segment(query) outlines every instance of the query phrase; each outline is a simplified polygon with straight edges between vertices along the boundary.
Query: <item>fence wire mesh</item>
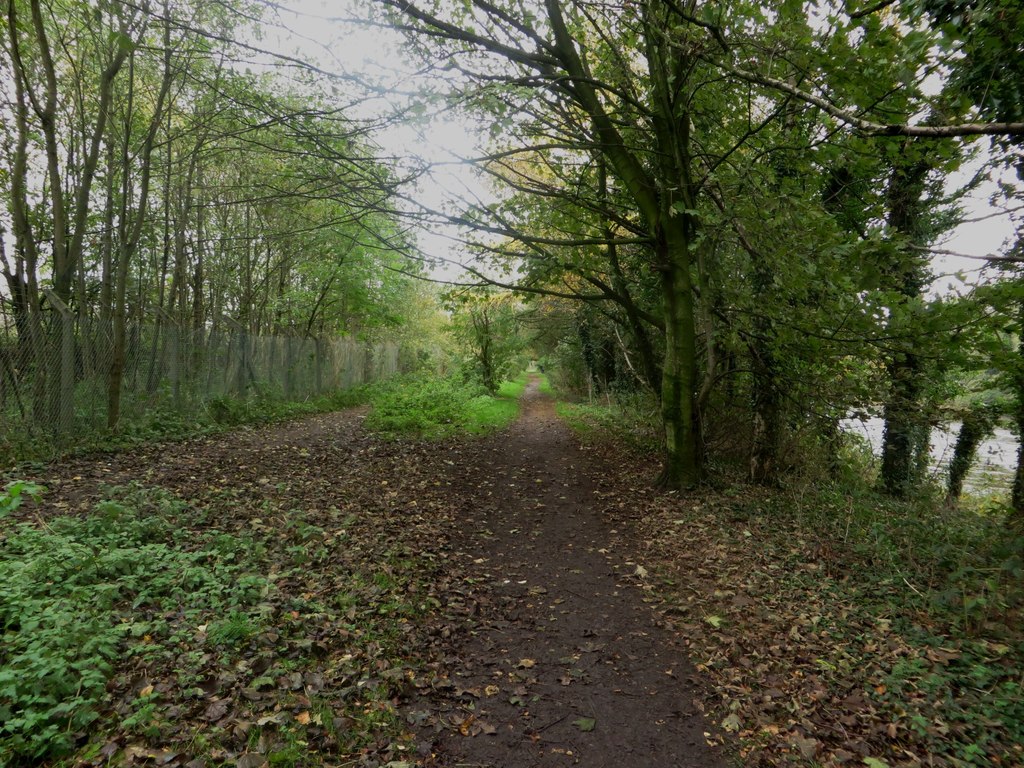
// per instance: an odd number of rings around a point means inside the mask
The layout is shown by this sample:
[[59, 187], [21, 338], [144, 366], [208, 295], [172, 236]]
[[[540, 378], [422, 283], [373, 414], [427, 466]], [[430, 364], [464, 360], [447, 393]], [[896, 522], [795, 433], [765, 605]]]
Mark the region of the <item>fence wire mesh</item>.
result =
[[[366, 343], [350, 338], [309, 338], [297, 334], [259, 335], [228, 319], [202, 327], [185, 326], [168, 317], [125, 323], [122, 374], [114, 376], [118, 362], [113, 321], [79, 316], [62, 307], [22, 322], [19, 328], [8, 312], [0, 312], [0, 455], [13, 455], [18, 444], [43, 440], [62, 448], [107, 428], [115, 399], [119, 401], [119, 427], [126, 428], [159, 412], [187, 418], [205, 412], [221, 398], [273, 397], [288, 400], [302, 400], [380, 380], [412, 367], [414, 355], [397, 342]], [[120, 379], [120, 398], [113, 397], [114, 379]]]

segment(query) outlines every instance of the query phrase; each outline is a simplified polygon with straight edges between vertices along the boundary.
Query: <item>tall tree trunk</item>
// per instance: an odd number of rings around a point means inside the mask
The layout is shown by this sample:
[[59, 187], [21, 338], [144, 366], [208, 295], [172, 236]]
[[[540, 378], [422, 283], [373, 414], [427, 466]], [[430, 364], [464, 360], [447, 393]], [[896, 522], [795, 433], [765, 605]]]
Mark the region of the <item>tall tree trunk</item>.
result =
[[753, 271], [753, 285], [755, 301], [762, 308], [754, 316], [752, 340], [750, 345], [752, 372], [752, 404], [753, 426], [749, 465], [749, 478], [756, 483], [770, 485], [777, 481], [777, 465], [781, 428], [781, 413], [782, 395], [780, 390], [775, 349], [775, 327], [764, 305], [773, 277], [770, 269], [764, 263], [755, 263]]
[[76, 185], [74, 205], [70, 211], [66, 204], [60, 165], [57, 118], [58, 93], [57, 68], [54, 62], [39, 0], [30, 0], [30, 10], [44, 83], [42, 100], [28, 91], [43, 134], [51, 201], [51, 215], [53, 219], [53, 239], [52, 250], [54, 291], [63, 302], [70, 303], [75, 274], [80, 264], [88, 220], [91, 190], [103, 137], [106, 132], [114, 81], [124, 64], [132, 46], [127, 43], [127, 28], [123, 26], [107, 65], [100, 74], [96, 117], [82, 160], [81, 176]]
[[123, 150], [123, 176], [119, 257], [114, 298], [112, 360], [108, 379], [107, 426], [114, 431], [119, 424], [127, 342], [126, 315], [127, 277], [131, 260], [137, 251], [147, 219], [152, 163], [152, 154], [156, 136], [162, 119], [164, 106], [172, 80], [170, 34], [171, 21], [168, 13], [164, 31], [164, 63], [162, 83], [137, 163], [141, 169], [138, 201], [131, 230], [127, 227], [127, 206], [129, 169], [128, 156], [134, 85], [134, 71], [129, 75], [129, 91]]
[[[906, 497], [916, 484], [915, 456], [922, 440], [928, 440], [928, 428], [919, 412], [923, 387], [921, 358], [914, 350], [913, 328], [907, 326], [904, 330], [903, 348], [893, 354], [887, 367], [890, 380], [890, 390], [884, 409], [884, 429], [880, 481], [884, 492], [899, 498]], [[921, 256], [908, 247], [922, 244], [925, 212], [922, 200], [926, 178], [933, 166], [930, 158], [912, 159], [913, 145], [909, 139], [895, 161], [887, 192], [889, 211], [888, 224], [893, 233], [904, 241], [897, 248], [897, 263], [893, 270], [904, 307], [920, 297], [923, 286], [923, 266]]]
[[36, 237], [29, 218], [30, 205], [27, 187], [28, 138], [32, 129], [29, 123], [29, 95], [24, 67], [22, 62], [15, 2], [9, 2], [7, 10], [11, 60], [15, 92], [15, 116], [17, 131], [14, 158], [11, 169], [11, 185], [10, 210], [15, 236], [16, 258], [23, 269], [16, 268], [15, 272], [24, 307], [27, 330], [26, 339], [32, 362], [32, 398], [33, 416], [36, 423], [46, 423], [46, 348], [42, 324], [40, 295], [38, 283], [39, 251]]
[[671, 489], [686, 489], [696, 487], [703, 479], [704, 467], [700, 417], [698, 406], [698, 374], [694, 294], [690, 272], [688, 239], [683, 218], [672, 215], [666, 223], [666, 242], [661, 246], [663, 266], [661, 273], [662, 296], [665, 320], [665, 351], [662, 380], [662, 418], [664, 423], [666, 455], [664, 469], [658, 485]]
[[908, 351], [897, 356], [888, 366], [890, 390], [883, 412], [884, 421], [882, 455], [880, 478], [883, 489], [891, 495], [901, 498], [906, 497], [915, 485], [915, 457], [921, 437], [921, 429], [919, 409], [921, 389], [921, 381], [919, 359], [917, 355]]
[[1015, 406], [1014, 417], [1016, 421], [1019, 445], [1018, 449], [1017, 462], [1011, 496], [1011, 511], [1010, 522], [1024, 530], [1024, 298], [1018, 303], [1018, 357], [1013, 379], [1015, 387]]
[[646, 0], [641, 6], [646, 59], [651, 78], [649, 109], [657, 148], [653, 170], [629, 149], [595, 89], [594, 79], [568, 30], [559, 0], [544, 0], [554, 39], [553, 52], [569, 77], [564, 79], [567, 95], [582, 107], [590, 120], [598, 148], [636, 204], [647, 225], [654, 244], [654, 266], [660, 274], [666, 341], [661, 385], [666, 457], [659, 484], [669, 488], [691, 488], [703, 480], [703, 448], [698, 407], [696, 333], [690, 247], [694, 238], [696, 207], [690, 140], [689, 90], [685, 83], [694, 62], [690, 55], [665, 40], [666, 8], [653, 0]]

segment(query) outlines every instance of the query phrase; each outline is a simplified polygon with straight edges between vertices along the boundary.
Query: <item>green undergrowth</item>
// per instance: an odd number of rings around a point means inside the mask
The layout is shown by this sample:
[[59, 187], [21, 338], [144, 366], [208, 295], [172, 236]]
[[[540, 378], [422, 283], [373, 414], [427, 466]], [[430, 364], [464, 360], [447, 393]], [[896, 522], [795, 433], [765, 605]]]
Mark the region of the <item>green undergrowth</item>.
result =
[[453, 377], [446, 378], [404, 377], [393, 380], [373, 393], [371, 400], [373, 407], [366, 421], [366, 426], [379, 432], [392, 435], [411, 434], [433, 439], [459, 434], [484, 434], [504, 428], [516, 418], [519, 412], [518, 399], [525, 389], [527, 378], [525, 373], [511, 381], [502, 383], [496, 395], [490, 396], [482, 386]]
[[660, 452], [661, 434], [657, 427], [657, 405], [653, 398], [639, 393], [629, 396], [621, 396], [610, 402], [559, 402], [556, 406], [557, 414], [584, 440], [612, 440], [623, 443], [634, 450], [651, 452], [656, 455]]
[[129, 449], [142, 444], [160, 441], [175, 441], [219, 433], [245, 425], [263, 425], [351, 407], [368, 403], [376, 387], [385, 386], [383, 381], [299, 400], [285, 398], [282, 394], [269, 391], [257, 391], [247, 398], [227, 395], [213, 397], [195, 409], [177, 410], [167, 404], [145, 408], [140, 416], [125, 418], [116, 433], [103, 429], [81, 429], [72, 442], [62, 438], [56, 441], [48, 435], [0, 434], [0, 466], [29, 461], [37, 462], [51, 460], [60, 456]]
[[420, 596], [420, 575], [425, 572], [412, 553], [398, 547], [375, 553], [370, 562], [353, 560], [347, 552], [365, 545], [350, 540], [353, 518], [335, 510], [313, 516], [294, 509], [277, 522], [255, 518], [229, 525], [220, 511], [198, 507], [159, 489], [113, 488], [89, 515], [20, 523], [0, 518], [0, 766], [89, 764], [103, 756], [102, 763], [166, 762], [183, 751], [212, 765], [235, 765], [235, 756], [257, 750], [271, 765], [322, 766], [322, 753], [351, 756], [375, 744], [401, 739], [402, 726], [394, 705], [396, 694], [410, 679], [405, 642], [413, 623], [427, 608]]
[[[1024, 602], [1024, 538], [1005, 527], [1005, 509], [952, 509], [933, 503], [897, 503], [873, 494], [809, 489], [797, 494], [737, 488], [723, 495], [711, 494], [680, 512], [664, 542], [670, 550], [679, 546], [675, 536], [687, 537], [713, 582], [687, 615], [695, 619], [707, 670], [733, 693], [723, 695], [726, 727], [740, 732], [748, 747], [750, 765], [759, 752], [767, 765], [788, 749], [816, 756], [824, 766], [864, 757], [882, 761], [871, 765], [911, 765], [927, 759], [934, 765], [1011, 765], [1024, 761], [1024, 640], [1021, 619]], [[793, 720], [814, 724], [813, 728], [791, 729]], [[735, 653], [736, 637], [749, 652]], [[783, 724], [779, 702], [790, 708]]]

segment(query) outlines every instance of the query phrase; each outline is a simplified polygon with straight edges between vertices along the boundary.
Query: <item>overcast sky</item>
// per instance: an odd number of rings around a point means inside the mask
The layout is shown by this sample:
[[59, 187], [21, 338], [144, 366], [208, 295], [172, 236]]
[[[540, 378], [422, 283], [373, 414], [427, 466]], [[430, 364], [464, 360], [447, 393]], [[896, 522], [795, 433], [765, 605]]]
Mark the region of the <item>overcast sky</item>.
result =
[[[287, 32], [277, 31], [276, 45], [317, 61], [327, 70], [343, 73], [358, 73], [396, 92], [408, 91], [416, 86], [415, 67], [403, 57], [399, 33], [356, 24], [345, 19], [365, 17], [369, 3], [350, 0], [327, 2], [320, 0], [288, 0], [278, 14]], [[377, 139], [386, 154], [415, 153], [434, 163], [453, 163], [462, 155], [470, 154], [478, 141], [471, 126], [461, 125], [445, 119], [437, 119], [426, 125], [393, 126], [379, 133]], [[942, 248], [979, 257], [1001, 252], [1013, 235], [1014, 225], [1009, 214], [997, 215], [998, 211], [989, 204], [989, 198], [998, 191], [994, 183], [985, 183], [972, 193], [965, 204], [969, 218], [978, 220], [961, 226], [941, 244]], [[431, 182], [422, 184], [417, 191], [425, 205], [433, 207], [458, 199], [460, 194], [487, 195], [486, 188], [475, 181], [469, 171], [450, 165], [436, 173]], [[947, 258], [936, 259], [936, 272], [976, 271], [984, 265], [982, 260]], [[437, 231], [421, 235], [421, 248], [435, 256], [445, 255], [452, 244]], [[396, 99], [385, 99], [365, 104], [367, 110], [387, 110]], [[962, 184], [970, 176], [971, 170], [954, 178], [952, 184]], [[935, 288], [942, 290], [949, 281], [941, 279]]]

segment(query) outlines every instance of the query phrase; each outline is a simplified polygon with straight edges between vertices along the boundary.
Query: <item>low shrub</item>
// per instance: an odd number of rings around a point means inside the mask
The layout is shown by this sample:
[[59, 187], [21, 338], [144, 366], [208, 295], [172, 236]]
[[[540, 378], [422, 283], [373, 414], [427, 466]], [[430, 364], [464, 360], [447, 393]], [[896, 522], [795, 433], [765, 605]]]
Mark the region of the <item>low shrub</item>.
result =
[[371, 396], [372, 410], [366, 421], [367, 427], [381, 432], [393, 434], [414, 434], [430, 438], [435, 438], [462, 432], [477, 434], [499, 429], [512, 421], [518, 413], [517, 397], [524, 391], [526, 378], [503, 384], [497, 397], [489, 395], [481, 385], [454, 377], [440, 378], [405, 377], [391, 382], [389, 386], [378, 388]]
[[[182, 528], [174, 520], [185, 511], [185, 504], [160, 491], [128, 491], [119, 500], [102, 502], [88, 518], [60, 517], [41, 527], [23, 523], [0, 529], [0, 764], [37, 761], [69, 752], [80, 734], [98, 718], [108, 682], [129, 638], [146, 638], [146, 653], [159, 652], [163, 645], [173, 645], [167, 623], [160, 618], [166, 611], [181, 612], [200, 625], [199, 616], [246, 616], [270, 584], [262, 576], [243, 572], [244, 557], [229, 560], [219, 554], [225, 536], [235, 554], [251, 549], [249, 542], [227, 534], [205, 544], [178, 542]], [[240, 639], [235, 634], [223, 633], [224, 644]]]

